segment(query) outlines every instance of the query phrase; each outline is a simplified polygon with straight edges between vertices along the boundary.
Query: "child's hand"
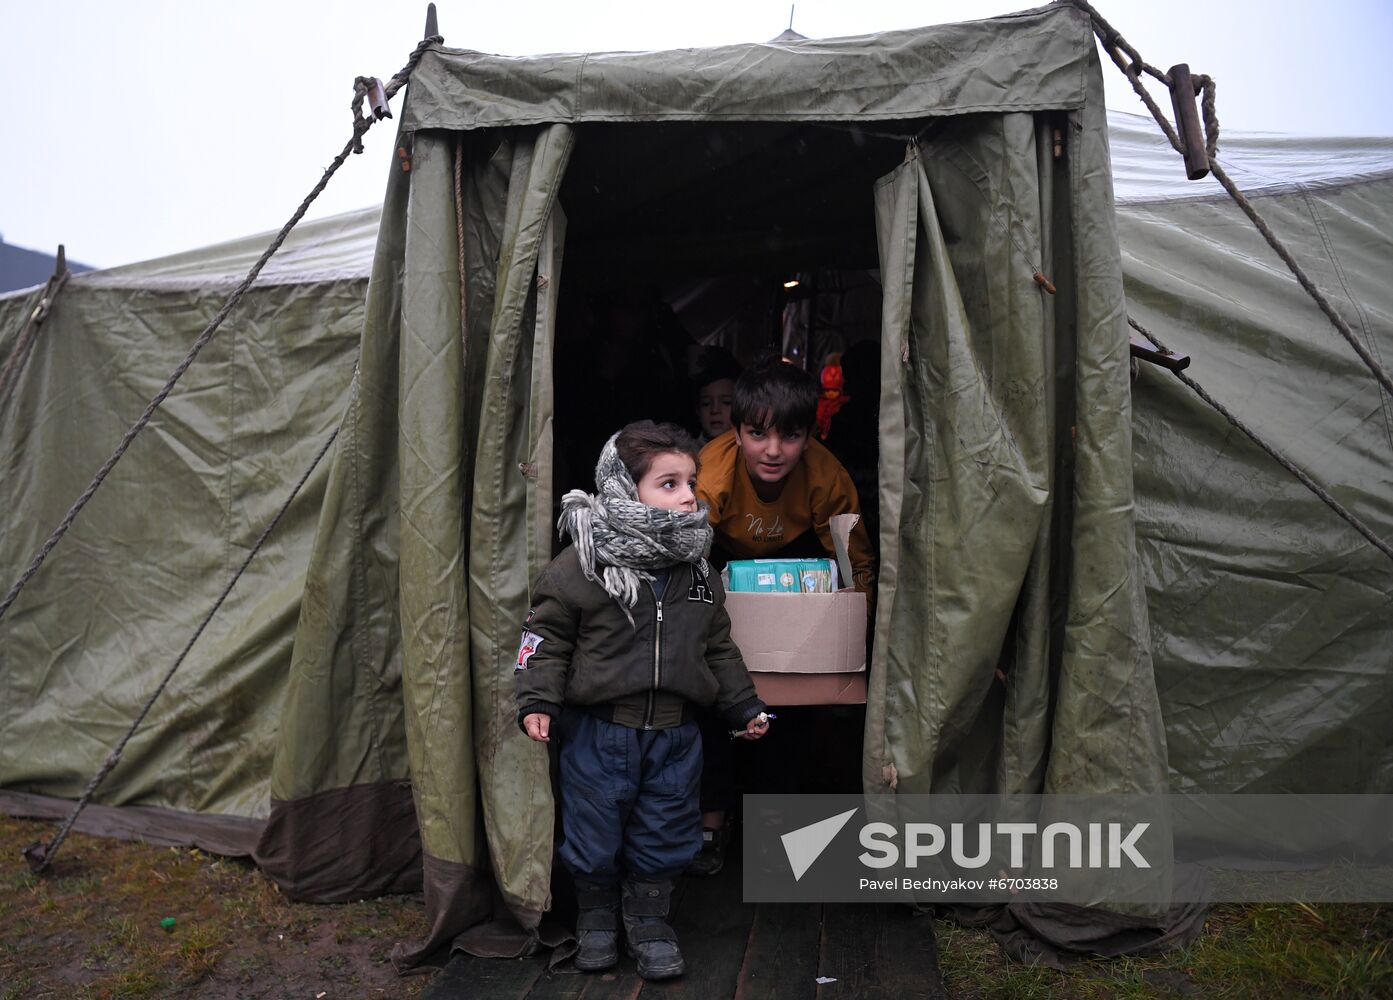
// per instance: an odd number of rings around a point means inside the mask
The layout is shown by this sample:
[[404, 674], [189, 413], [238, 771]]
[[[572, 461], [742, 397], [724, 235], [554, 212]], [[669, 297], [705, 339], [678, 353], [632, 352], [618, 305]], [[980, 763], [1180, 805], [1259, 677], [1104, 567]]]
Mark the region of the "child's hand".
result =
[[761, 712], [747, 722], [743, 738], [753, 740], [757, 740], [767, 733], [769, 726], [769, 717], [767, 713]]
[[524, 716], [523, 723], [527, 735], [535, 741], [544, 743], [549, 742], [550, 717], [547, 713], [535, 712]]

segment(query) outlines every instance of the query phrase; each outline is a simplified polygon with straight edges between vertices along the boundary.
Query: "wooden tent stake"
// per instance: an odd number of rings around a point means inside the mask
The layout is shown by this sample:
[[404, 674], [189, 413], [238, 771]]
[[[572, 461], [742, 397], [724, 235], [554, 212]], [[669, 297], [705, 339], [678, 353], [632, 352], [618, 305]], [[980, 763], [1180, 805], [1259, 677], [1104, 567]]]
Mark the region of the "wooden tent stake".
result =
[[1176, 124], [1184, 150], [1184, 159], [1187, 176], [1190, 180], [1199, 180], [1209, 174], [1209, 162], [1199, 113], [1195, 98], [1196, 89], [1188, 64], [1182, 63], [1172, 66], [1169, 71], [1171, 97]]

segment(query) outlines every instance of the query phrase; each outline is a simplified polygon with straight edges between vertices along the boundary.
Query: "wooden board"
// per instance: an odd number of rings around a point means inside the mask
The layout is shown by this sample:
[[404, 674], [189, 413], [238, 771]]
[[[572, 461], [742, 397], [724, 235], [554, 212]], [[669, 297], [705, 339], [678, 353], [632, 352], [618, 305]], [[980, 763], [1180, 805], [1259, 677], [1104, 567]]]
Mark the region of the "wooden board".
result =
[[[756, 908], [741, 901], [741, 870], [737, 845], [732, 843], [724, 870], [716, 877], [685, 877], [681, 880], [682, 896], [673, 921], [686, 962], [687, 972], [682, 978], [662, 985], [662, 996], [710, 1000], [734, 997]], [[645, 996], [656, 995], [651, 986], [645, 989]]]
[[756, 907], [756, 913], [735, 994], [735, 1000], [815, 1000], [821, 941], [822, 904], [764, 904]]
[[[746, 904], [741, 901], [742, 874], [738, 843], [733, 844], [724, 872], [713, 878], [680, 879], [672, 918], [687, 962], [687, 975], [677, 980], [648, 984], [638, 977], [633, 959], [622, 953], [618, 967], [605, 973], [576, 973], [568, 967], [548, 971], [549, 953], [522, 959], [480, 959], [457, 954], [419, 996], [424, 1000], [635, 1000], [660, 997], [706, 1000], [897, 1000], [904, 998], [946, 999], [939, 970], [932, 918], [897, 905], [817, 904]], [[836, 981], [817, 985], [820, 975]]]
[[[527, 1000], [635, 1000], [645, 983], [638, 977], [633, 961], [622, 955], [619, 963], [615, 968], [599, 973], [578, 972], [568, 968], [564, 971], [551, 971], [539, 978]], [[480, 994], [470, 994], [470, 1000], [484, 1000]]]
[[928, 914], [915, 915], [908, 907], [894, 904], [824, 904], [820, 975], [837, 981], [817, 987], [817, 1000], [902, 1000], [908, 998], [947, 1000], [939, 968], [932, 916]]
[[462, 954], [452, 956], [445, 966], [419, 995], [420, 1000], [455, 1000], [466, 997], [494, 1000], [521, 1000], [529, 995], [534, 985], [546, 969], [546, 955], [515, 959], [484, 959]]

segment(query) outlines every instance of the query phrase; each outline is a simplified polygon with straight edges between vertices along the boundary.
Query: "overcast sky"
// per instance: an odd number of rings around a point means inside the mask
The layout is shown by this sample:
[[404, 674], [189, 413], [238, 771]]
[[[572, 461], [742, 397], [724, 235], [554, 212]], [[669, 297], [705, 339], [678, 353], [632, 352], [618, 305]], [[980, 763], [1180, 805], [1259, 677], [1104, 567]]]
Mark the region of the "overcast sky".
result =
[[[387, 78], [400, 68], [423, 32], [426, 4], [393, 0], [299, 3], [294, 0], [206, 3], [151, 0], [0, 0], [0, 234], [7, 243], [51, 252], [64, 242], [72, 259], [101, 267], [129, 263], [280, 227], [351, 134], [352, 80], [359, 74]], [[1331, 135], [1393, 135], [1393, 1], [1333, 0], [1308, 6], [1263, 0], [1099, 0], [1094, 4], [1154, 66], [1185, 62], [1216, 80], [1223, 128]], [[703, 3], [512, 0], [488, 3], [444, 1], [438, 4], [441, 31], [448, 46], [519, 55], [543, 52], [676, 48], [768, 40], [789, 26], [788, 0], [707, 0]], [[833, 37], [990, 16], [1020, 9], [1003, 0], [798, 0], [793, 28], [810, 37]], [[310, 212], [311, 219], [379, 203], [391, 164], [393, 125], [387, 122], [368, 133], [365, 153], [346, 163]], [[1145, 113], [1124, 79], [1107, 60], [1104, 67], [1109, 107]]]

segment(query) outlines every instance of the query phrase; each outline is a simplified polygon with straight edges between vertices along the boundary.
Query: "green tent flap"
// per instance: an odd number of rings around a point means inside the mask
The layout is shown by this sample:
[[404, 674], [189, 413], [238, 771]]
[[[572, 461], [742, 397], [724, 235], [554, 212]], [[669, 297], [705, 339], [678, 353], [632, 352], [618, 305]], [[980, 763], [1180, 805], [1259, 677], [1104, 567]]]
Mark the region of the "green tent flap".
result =
[[407, 753], [401, 680], [399, 463], [396, 454], [400, 366], [398, 344], [402, 296], [400, 259], [406, 241], [408, 182], [393, 175], [385, 199], [363, 329], [391, 329], [392, 336], [362, 336], [312, 550], [286, 685], [270, 791], [271, 815], [256, 856], [260, 865], [295, 897], [331, 901], [420, 888], [420, 854]]
[[[998, 222], [1001, 204], [991, 187], [976, 188], [960, 167], [975, 160], [953, 156], [985, 138], [971, 134], [963, 144], [955, 138], [938, 139], [885, 180], [877, 191], [883, 239], [903, 245], [887, 251], [887, 263], [901, 253], [914, 261], [893, 284], [883, 264], [885, 310], [910, 314], [908, 327], [896, 322], [894, 342], [882, 344], [882, 357], [898, 358], [896, 388], [904, 410], [896, 426], [882, 428], [882, 441], [897, 433], [907, 440], [902, 466], [882, 453], [882, 493], [900, 495], [899, 517], [881, 521], [882, 566], [894, 569], [894, 587], [880, 586], [882, 611], [873, 672], [877, 695], [867, 704], [874, 728], [884, 719], [883, 741], [870, 755], [871, 778], [904, 792], [992, 790], [1003, 762], [1000, 757], [1001, 701], [996, 669], [1039, 533], [1047, 534], [1051, 468], [1043, 293], [996, 298], [988, 290], [974, 325], [961, 293], [955, 263], [962, 268], [963, 283], [992, 282], [1000, 292], [1023, 278], [1032, 285], [1032, 263], [1015, 261], [1018, 251]], [[936, 201], [951, 203], [959, 246], [975, 248], [970, 260], [949, 258]], [[994, 118], [984, 121], [988, 144], [1020, 128], [1033, 138], [1035, 123], [1029, 115]], [[1011, 682], [1049, 668], [1043, 656], [1037, 663], [1011, 663]], [[1042, 761], [1046, 752], [1043, 729], [1031, 755]], [[1038, 443], [1034, 470], [1024, 450]], [[991, 301], [1003, 306], [992, 323]], [[884, 423], [897, 419], [882, 409]]]

